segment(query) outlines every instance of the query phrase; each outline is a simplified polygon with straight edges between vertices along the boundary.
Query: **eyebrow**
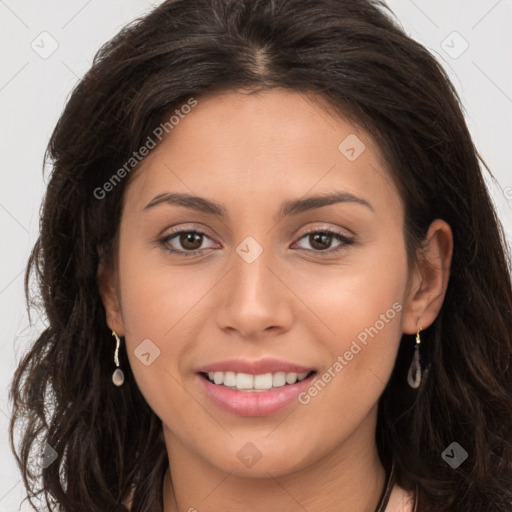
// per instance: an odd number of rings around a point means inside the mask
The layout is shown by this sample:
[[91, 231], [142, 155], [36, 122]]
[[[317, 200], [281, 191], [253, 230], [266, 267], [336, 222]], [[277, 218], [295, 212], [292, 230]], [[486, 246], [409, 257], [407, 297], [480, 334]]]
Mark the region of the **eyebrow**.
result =
[[[372, 205], [366, 200], [347, 192], [338, 192], [329, 194], [312, 196], [284, 202], [281, 207], [275, 218], [277, 221], [284, 217], [294, 215], [315, 209], [338, 203], [352, 203], [364, 206], [374, 212]], [[143, 212], [161, 204], [165, 204], [179, 206], [224, 218], [229, 218], [228, 210], [222, 205], [214, 201], [205, 198], [184, 193], [170, 193], [166, 192], [157, 195], [144, 207]]]

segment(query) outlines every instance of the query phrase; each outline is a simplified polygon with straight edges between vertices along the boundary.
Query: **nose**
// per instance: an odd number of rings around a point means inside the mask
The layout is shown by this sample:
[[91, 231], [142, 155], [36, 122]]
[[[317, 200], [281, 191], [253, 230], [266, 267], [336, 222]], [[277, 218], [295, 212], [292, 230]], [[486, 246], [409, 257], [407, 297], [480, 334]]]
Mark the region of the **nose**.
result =
[[293, 322], [293, 294], [286, 285], [286, 281], [281, 274], [275, 257], [273, 257], [270, 249], [265, 249], [255, 260], [245, 259], [236, 252], [233, 255], [231, 269], [222, 281], [222, 291], [216, 315], [217, 326], [226, 331], [230, 331], [247, 340], [258, 341], [270, 335], [274, 336], [290, 329]]

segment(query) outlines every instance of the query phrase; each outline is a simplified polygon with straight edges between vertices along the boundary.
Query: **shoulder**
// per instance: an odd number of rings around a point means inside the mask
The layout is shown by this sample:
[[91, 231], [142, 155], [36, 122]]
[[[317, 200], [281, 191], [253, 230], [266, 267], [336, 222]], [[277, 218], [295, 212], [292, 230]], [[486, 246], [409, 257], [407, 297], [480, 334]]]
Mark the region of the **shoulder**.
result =
[[132, 490], [126, 500], [122, 502], [123, 507], [124, 505], [130, 512], [132, 505], [134, 491]]
[[388, 504], [386, 508], [385, 512], [414, 512], [414, 493], [407, 491], [401, 487], [396, 483], [391, 493]]

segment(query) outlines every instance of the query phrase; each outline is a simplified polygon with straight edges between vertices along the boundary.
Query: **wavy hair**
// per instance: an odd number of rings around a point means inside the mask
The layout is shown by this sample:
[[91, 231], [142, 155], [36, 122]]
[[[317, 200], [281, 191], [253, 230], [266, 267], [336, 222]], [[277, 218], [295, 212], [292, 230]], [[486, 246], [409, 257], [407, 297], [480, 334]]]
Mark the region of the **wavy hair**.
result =
[[[127, 381], [121, 389], [111, 385], [113, 341], [97, 286], [99, 256], [113, 257], [120, 220], [124, 188], [136, 169], [100, 200], [95, 192], [139, 149], [165, 117], [193, 96], [198, 99], [222, 91], [283, 89], [320, 98], [331, 111], [355, 123], [373, 136], [384, 154], [405, 206], [405, 236], [410, 264], [414, 266], [430, 222], [441, 217], [453, 228], [454, 244], [451, 274], [443, 307], [431, 327], [424, 332], [421, 348], [428, 374], [418, 391], [407, 387], [405, 374], [412, 358], [413, 337], [403, 335], [393, 374], [380, 400], [376, 439], [384, 465], [394, 460], [402, 487], [418, 490], [419, 512], [511, 512], [512, 502], [512, 292], [505, 238], [484, 182], [477, 152], [466, 125], [459, 98], [442, 67], [426, 49], [406, 35], [380, 0], [177, 0], [166, 2], [127, 26], [97, 52], [92, 66], [73, 91], [48, 143], [44, 161], [53, 167], [41, 209], [40, 234], [31, 253], [25, 276], [25, 296], [31, 304], [30, 279], [35, 277], [47, 325], [18, 364], [10, 389], [13, 410], [9, 434], [30, 500], [43, 498], [48, 509], [69, 512], [126, 512], [129, 497], [132, 512], [162, 511], [162, 480], [168, 465], [161, 422], [139, 392], [125, 353], [120, 357]], [[454, 440], [468, 452], [468, 459], [455, 470], [448, 466], [440, 454]], [[48, 444], [57, 454], [57, 459], [42, 470], [33, 464], [37, 453]]]

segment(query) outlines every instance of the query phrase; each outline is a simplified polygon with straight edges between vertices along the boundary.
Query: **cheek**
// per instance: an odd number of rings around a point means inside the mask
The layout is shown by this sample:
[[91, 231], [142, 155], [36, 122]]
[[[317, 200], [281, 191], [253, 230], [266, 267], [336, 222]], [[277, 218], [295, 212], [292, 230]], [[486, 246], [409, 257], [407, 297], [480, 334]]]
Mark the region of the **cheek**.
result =
[[207, 290], [206, 284], [201, 279], [193, 279], [177, 272], [170, 276], [169, 267], [153, 260], [158, 250], [149, 251], [141, 245], [131, 244], [129, 249], [120, 244], [119, 276], [121, 285], [121, 301], [123, 322], [128, 355], [131, 367], [138, 386], [148, 403], [160, 416], [170, 410], [171, 403], [174, 411], [185, 405], [182, 389], [179, 384], [179, 365], [192, 348], [183, 332], [183, 325], [189, 325], [190, 315], [194, 315], [193, 307]]
[[198, 303], [208, 292], [212, 285], [208, 271], [201, 273], [200, 269], [192, 271], [190, 266], [184, 265], [180, 267], [166, 259], [165, 249], [146, 247], [141, 242], [130, 244], [121, 252], [120, 265], [120, 273], [123, 320], [126, 331], [135, 338], [142, 336], [156, 339], [161, 344], [166, 343], [178, 349], [180, 336], [174, 334], [181, 330], [183, 325], [190, 323], [190, 316], [194, 316]]
[[325, 327], [326, 339], [332, 355], [350, 347], [350, 342], [361, 334], [360, 338], [364, 343], [365, 331], [376, 324], [380, 335], [393, 338], [401, 332], [400, 321], [406, 295], [407, 279], [407, 262], [405, 249], [392, 249], [390, 245], [378, 244], [367, 250], [353, 253], [347, 256], [342, 265], [336, 267], [316, 269], [314, 277], [307, 275], [308, 270], [304, 270], [302, 278], [295, 280], [294, 291], [305, 299], [305, 303]]
[[392, 372], [402, 333], [401, 320], [405, 302], [407, 282], [407, 262], [405, 247], [399, 248], [401, 239], [397, 238], [396, 243], [376, 244], [359, 258], [347, 259], [347, 264], [331, 273], [329, 278], [320, 279], [316, 288], [309, 282], [300, 293], [306, 294], [308, 306], [321, 318], [323, 327], [317, 333], [323, 333], [322, 344], [327, 353], [326, 362], [318, 377], [321, 382], [304, 397], [304, 403], [320, 394], [325, 397], [317, 401], [317, 407], [350, 407], [354, 412], [354, 418], [368, 411], [381, 394]]

